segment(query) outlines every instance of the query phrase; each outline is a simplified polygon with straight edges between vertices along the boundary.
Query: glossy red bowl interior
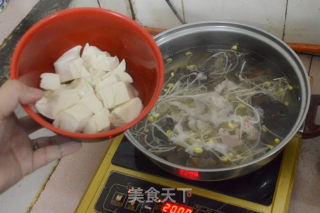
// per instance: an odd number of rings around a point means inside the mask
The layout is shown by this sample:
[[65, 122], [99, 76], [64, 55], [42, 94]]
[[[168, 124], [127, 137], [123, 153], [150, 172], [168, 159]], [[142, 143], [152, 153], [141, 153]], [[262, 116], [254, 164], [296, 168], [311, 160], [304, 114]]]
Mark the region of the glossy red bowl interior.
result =
[[162, 57], [159, 49], [154, 40], [144, 28], [131, 19], [113, 11], [96, 8], [79, 8], [75, 9], [68, 9], [51, 15], [43, 19], [30, 28], [21, 39], [17, 45], [13, 55], [10, 69], [11, 79], [19, 79], [29, 86], [35, 87], [39, 87], [40, 79], [40, 74], [44, 72], [54, 72], [53, 62], [67, 50], [76, 45], [84, 45], [88, 43], [108, 52], [112, 55], [116, 55], [120, 60], [125, 58], [127, 65], [127, 71], [133, 77], [135, 88], [139, 91], [139, 95], [142, 100], [144, 107], [140, 115], [133, 121], [121, 127], [104, 132], [93, 134], [72, 133], [55, 127], [48, 121], [39, 114], [33, 110], [32, 106], [23, 106], [27, 113], [37, 122], [41, 125], [59, 134], [71, 137], [89, 139], [108, 137], [109, 138], [123, 132], [135, 124], [148, 114], [157, 100], [162, 88], [164, 73], [164, 69]]

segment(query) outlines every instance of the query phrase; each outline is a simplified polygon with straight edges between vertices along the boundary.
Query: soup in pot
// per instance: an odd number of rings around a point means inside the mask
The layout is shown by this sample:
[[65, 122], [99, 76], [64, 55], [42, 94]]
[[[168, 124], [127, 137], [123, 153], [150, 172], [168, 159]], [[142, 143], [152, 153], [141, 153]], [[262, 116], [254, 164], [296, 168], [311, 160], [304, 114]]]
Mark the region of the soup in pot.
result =
[[164, 85], [160, 96], [155, 106], [147, 117], [131, 129], [133, 136], [149, 151], [173, 163], [194, 168], [222, 168], [240, 165], [251, 161], [263, 155], [279, 144], [284, 137], [288, 134], [296, 120], [299, 110], [299, 99], [296, 85], [292, 83], [277, 66], [267, 59], [253, 52], [239, 49], [238, 45], [234, 45], [230, 48], [212, 47], [198, 47], [182, 51], [164, 59], [166, 72]]

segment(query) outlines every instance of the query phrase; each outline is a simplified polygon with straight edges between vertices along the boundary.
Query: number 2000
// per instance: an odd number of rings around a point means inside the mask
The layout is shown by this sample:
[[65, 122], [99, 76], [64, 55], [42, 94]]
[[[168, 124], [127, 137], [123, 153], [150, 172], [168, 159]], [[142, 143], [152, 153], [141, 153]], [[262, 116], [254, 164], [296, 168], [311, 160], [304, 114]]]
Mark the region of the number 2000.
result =
[[192, 213], [192, 208], [186, 207], [182, 205], [175, 204], [168, 202], [166, 202], [163, 206], [161, 210], [162, 212], [167, 213]]

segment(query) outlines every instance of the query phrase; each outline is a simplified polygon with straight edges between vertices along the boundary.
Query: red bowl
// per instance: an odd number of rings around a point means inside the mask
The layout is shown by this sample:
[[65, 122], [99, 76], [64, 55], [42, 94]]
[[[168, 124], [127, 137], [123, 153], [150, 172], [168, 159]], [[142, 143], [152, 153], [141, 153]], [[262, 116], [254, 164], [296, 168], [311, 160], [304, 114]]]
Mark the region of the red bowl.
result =
[[44, 72], [54, 72], [53, 62], [67, 50], [77, 45], [84, 46], [87, 42], [91, 45], [96, 46], [112, 55], [118, 56], [119, 60], [125, 59], [127, 64], [127, 72], [131, 75], [134, 80], [134, 86], [138, 91], [144, 107], [140, 115], [131, 122], [121, 127], [95, 134], [86, 134], [69, 132], [55, 127], [34, 110], [31, 106], [23, 106], [27, 113], [37, 122], [44, 127], [49, 129], [59, 134], [76, 138], [90, 139], [108, 137], [110, 138], [125, 131], [145, 117], [155, 104], [161, 91], [164, 75], [164, 67], [161, 53], [157, 45], [149, 33], [141, 26], [131, 19], [120, 14], [109, 10], [96, 8], [79, 8], [64, 10], [53, 14], [43, 19], [30, 28], [23, 36], [17, 45], [12, 58], [10, 70], [11, 79], [18, 79], [25, 83], [26, 85], [39, 88], [40, 80], [40, 74]]

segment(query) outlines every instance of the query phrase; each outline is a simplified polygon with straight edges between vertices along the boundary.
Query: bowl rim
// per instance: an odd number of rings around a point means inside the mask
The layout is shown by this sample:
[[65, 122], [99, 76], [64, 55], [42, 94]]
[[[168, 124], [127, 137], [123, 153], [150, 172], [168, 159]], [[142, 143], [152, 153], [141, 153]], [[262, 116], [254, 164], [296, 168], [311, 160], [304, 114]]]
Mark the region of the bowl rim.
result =
[[154, 54], [157, 62], [158, 76], [156, 83], [156, 87], [149, 103], [144, 108], [138, 117], [123, 126], [106, 131], [93, 134], [78, 133], [66, 131], [59, 128], [57, 128], [48, 122], [39, 114], [33, 111], [31, 106], [27, 105], [22, 105], [25, 110], [30, 117], [42, 126], [58, 134], [74, 138], [89, 139], [108, 138], [110, 139], [115, 136], [122, 133], [143, 119], [151, 110], [159, 97], [164, 79], [164, 66], [161, 51], [153, 38], [146, 29], [130, 18], [117, 12], [111, 10], [99, 8], [82, 7], [84, 8], [75, 8], [67, 9], [53, 13], [42, 19], [29, 28], [17, 44], [13, 54], [10, 66], [10, 78], [17, 81], [19, 77], [17, 69], [18, 65], [18, 60], [21, 55], [24, 48], [33, 36], [44, 27], [51, 23], [71, 15], [90, 14], [99, 14], [108, 17], [113, 16], [134, 27], [143, 37], [150, 47]]

